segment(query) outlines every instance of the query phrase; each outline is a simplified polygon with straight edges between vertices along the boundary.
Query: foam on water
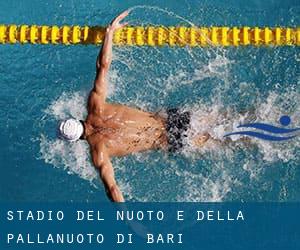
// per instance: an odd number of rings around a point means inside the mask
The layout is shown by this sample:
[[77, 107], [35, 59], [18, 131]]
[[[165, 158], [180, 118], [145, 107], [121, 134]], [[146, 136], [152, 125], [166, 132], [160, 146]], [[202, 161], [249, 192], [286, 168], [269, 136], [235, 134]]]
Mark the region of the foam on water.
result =
[[[200, 201], [215, 202], [222, 201], [231, 190], [232, 182], [233, 181], [226, 171], [226, 169], [222, 162], [220, 166], [214, 165], [215, 169], [217, 169], [213, 171], [218, 171], [218, 175], [214, 177], [210, 176], [206, 177], [201, 174], [194, 174], [187, 171], [183, 171], [179, 173], [181, 177], [182, 175], [184, 186], [184, 194], [177, 197], [177, 201]], [[201, 183], [201, 185], [198, 184]]]
[[[70, 174], [76, 174], [82, 178], [91, 182], [98, 176], [90, 161], [89, 150], [88, 146], [84, 141], [79, 141], [76, 143], [68, 143], [55, 137], [51, 139], [44, 134], [41, 134], [40, 141], [40, 156], [46, 163], [65, 169]], [[50, 118], [47, 120], [54, 119], [56, 124], [58, 124], [59, 120], [65, 119], [70, 117], [74, 117], [78, 119], [84, 119], [86, 114], [86, 106], [85, 104], [87, 95], [76, 92], [74, 93], [64, 93], [45, 110], [45, 114]]]
[[[239, 124], [250, 120], [255, 121], [267, 121], [275, 124], [283, 111], [289, 104], [290, 110], [284, 110], [292, 115], [292, 119], [298, 117], [300, 113], [299, 106], [287, 101], [284, 95], [289, 95], [297, 105], [300, 101], [300, 94], [290, 91], [282, 96], [272, 92], [265, 101], [257, 104], [254, 115], [249, 113], [241, 114], [233, 110], [225, 112], [222, 104], [218, 103], [211, 105], [200, 103], [191, 107], [185, 107], [184, 109], [192, 111], [192, 121], [188, 139], [194, 138], [196, 134], [207, 132], [217, 141], [210, 141], [202, 148], [195, 148], [191, 142], [187, 141], [187, 146], [183, 152], [187, 158], [186, 164], [189, 168], [199, 170], [197, 166], [199, 160], [210, 162], [211, 168], [208, 174], [197, 171], [191, 171], [169, 157], [164, 152], [153, 156], [146, 153], [139, 153], [124, 159], [114, 159], [113, 162], [119, 184], [127, 200], [151, 201], [168, 200], [166, 197], [148, 192], [139, 195], [140, 190], [147, 188], [144, 181], [132, 181], [132, 177], [142, 178], [147, 171], [152, 172], [159, 164], [162, 159], [165, 163], [166, 168], [160, 169], [158, 174], [163, 179], [169, 179], [171, 175], [175, 174], [177, 178], [176, 182], [180, 191], [170, 200], [185, 201], [223, 201], [232, 190], [233, 186], [243, 186], [237, 175], [232, 173], [236, 170], [236, 159], [237, 149], [243, 149], [247, 157], [239, 162], [240, 166], [238, 170], [242, 174], [248, 172], [252, 181], [257, 180], [267, 162], [280, 160], [285, 162], [293, 160], [298, 163], [300, 159], [298, 152], [300, 145], [299, 137], [291, 143], [276, 144], [255, 139], [250, 139], [250, 144], [241, 142], [235, 137], [236, 144], [224, 144], [224, 134], [232, 130]], [[90, 161], [88, 145], [82, 141], [70, 144], [57, 139], [49, 139], [43, 134], [40, 139], [40, 147], [41, 157], [48, 163], [66, 170], [71, 174], [75, 174], [92, 183], [97, 179], [97, 174]], [[83, 119], [85, 107], [85, 97], [76, 92], [71, 94], [63, 94], [58, 100], [54, 101], [46, 111], [47, 114], [55, 119], [62, 119], [71, 115]], [[259, 149], [259, 153], [253, 152], [253, 144]], [[172, 181], [165, 186], [172, 190]], [[294, 125], [300, 127], [299, 120]], [[138, 169], [142, 163], [144, 169]]]
[[[118, 102], [156, 112], [171, 106], [179, 106], [184, 110], [189, 110], [192, 114], [191, 128], [188, 132], [188, 136], [183, 154], [171, 156], [163, 152], [146, 152], [112, 160], [119, 185], [127, 200], [136, 201], [201, 201], [252, 200], [262, 199], [259, 193], [270, 187], [262, 180], [265, 168], [279, 162], [288, 162], [292, 165], [297, 165], [300, 160], [300, 137], [285, 143], [274, 143], [253, 139], [243, 142], [240, 136], [232, 137], [232, 141], [224, 141], [224, 134], [235, 130], [238, 125], [248, 122], [264, 122], [277, 125], [281, 115], [286, 114], [290, 115], [293, 121], [293, 127], [300, 127], [300, 92], [296, 87], [298, 83], [292, 83], [283, 92], [281, 88], [264, 91], [253, 82], [240, 81], [234, 82], [232, 70], [239, 63], [225, 50], [178, 48], [148, 48], [128, 47], [126, 48], [114, 48], [114, 59], [109, 80], [109, 101]], [[82, 141], [71, 144], [59, 140], [43, 133], [40, 138], [40, 153], [45, 162], [67, 171], [93, 183], [97, 180], [97, 174], [90, 161], [88, 145]], [[86, 100], [89, 89], [84, 93], [74, 92], [64, 93], [45, 110], [45, 126], [52, 126], [59, 120], [72, 116], [83, 120], [86, 115]], [[193, 138], [199, 134], [208, 132], [212, 138], [201, 148], [196, 148], [193, 143]], [[268, 70], [263, 66], [263, 73], [268, 74]], [[172, 17], [182, 20], [179, 16], [171, 14]], [[256, 65], [252, 66], [256, 71]]]
[[[221, 103], [215, 103], [212, 105], [208, 105], [203, 103], [198, 104], [194, 107], [186, 107], [183, 109], [192, 111], [191, 128], [186, 143], [190, 147], [187, 147], [187, 153], [194, 149], [194, 151], [204, 151], [213, 146], [214, 149], [225, 141], [224, 134], [234, 131], [242, 131], [247, 129], [237, 129], [235, 128], [241, 124], [252, 122], [261, 122], [273, 124], [278, 126], [280, 117], [284, 114], [289, 114], [293, 122], [293, 127], [299, 127], [300, 106], [298, 104], [300, 101], [300, 94], [296, 92], [293, 88], [290, 88], [279, 94], [271, 91], [269, 95], [264, 101], [261, 97], [261, 102], [257, 102], [255, 108], [245, 113], [240, 113], [232, 109], [231, 107], [227, 108]], [[296, 151], [299, 147], [300, 138], [296, 137], [292, 142], [284, 143], [278, 143], [270, 142], [254, 138], [252, 138], [244, 145], [240, 145], [246, 148], [251, 144], [255, 144], [264, 156], [264, 161], [271, 161], [282, 160], [286, 162], [297, 157]], [[207, 131], [213, 139], [218, 141], [213, 143], [209, 143], [201, 149], [195, 148], [192, 141], [197, 135], [206, 133]], [[238, 142], [241, 138], [245, 138], [247, 136], [236, 135], [231, 136], [231, 140]], [[231, 147], [227, 143], [227, 147]]]
[[89, 151], [88, 146], [83, 142], [79, 142], [71, 144], [66, 145], [67, 143], [61, 140], [48, 140], [45, 136], [41, 136], [40, 143], [40, 150], [41, 156], [45, 161], [47, 163], [52, 165], [56, 167], [61, 167], [66, 170], [70, 174], [77, 174], [82, 178], [91, 182], [98, 176], [96, 172], [92, 166], [90, 162]]

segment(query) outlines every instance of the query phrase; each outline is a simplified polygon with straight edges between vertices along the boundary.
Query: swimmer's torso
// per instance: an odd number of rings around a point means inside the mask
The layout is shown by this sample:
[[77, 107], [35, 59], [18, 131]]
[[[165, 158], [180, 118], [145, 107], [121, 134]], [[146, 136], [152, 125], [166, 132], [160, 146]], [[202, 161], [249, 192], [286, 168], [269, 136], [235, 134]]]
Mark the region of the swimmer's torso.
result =
[[165, 123], [163, 119], [153, 114], [122, 105], [105, 103], [101, 105], [93, 100], [92, 96], [90, 96], [89, 105], [88, 109], [89, 113], [85, 122], [90, 125], [92, 132], [86, 137], [92, 149], [97, 143], [104, 143], [110, 156], [121, 156], [136, 152], [143, 151], [150, 149], [160, 148], [166, 146], [166, 138]]

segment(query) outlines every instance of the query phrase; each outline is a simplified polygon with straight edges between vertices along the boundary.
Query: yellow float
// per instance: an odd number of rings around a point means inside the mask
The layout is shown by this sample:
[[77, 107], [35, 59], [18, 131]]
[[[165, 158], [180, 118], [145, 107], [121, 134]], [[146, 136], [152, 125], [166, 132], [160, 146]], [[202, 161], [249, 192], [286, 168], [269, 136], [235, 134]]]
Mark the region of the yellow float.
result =
[[[188, 46], [192, 47], [215, 46], [245, 46], [249, 45], [258, 46], [300, 46], [300, 27], [204, 27], [187, 27], [181, 26], [177, 27], [151, 26], [146, 27], [138, 26], [135, 27], [126, 27], [115, 32], [114, 37], [114, 44], [118, 45], [139, 46]], [[105, 33], [105, 27], [95, 26], [91, 27], [87, 26], [48, 26], [26, 25], [0, 25], [0, 44], [15, 44], [17, 43], [24, 44], [28, 43], [33, 44], [62, 44], [67, 45], [86, 44], [102, 44]]]

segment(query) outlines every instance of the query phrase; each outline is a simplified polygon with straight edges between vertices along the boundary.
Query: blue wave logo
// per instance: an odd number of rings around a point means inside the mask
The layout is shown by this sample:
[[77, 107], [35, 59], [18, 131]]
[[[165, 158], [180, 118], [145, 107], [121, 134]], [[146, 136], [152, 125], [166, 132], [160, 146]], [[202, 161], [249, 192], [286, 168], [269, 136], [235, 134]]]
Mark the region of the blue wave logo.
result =
[[[224, 137], [228, 137], [234, 135], [244, 135], [257, 138], [260, 139], [270, 141], [284, 141], [292, 139], [296, 137], [297, 133], [296, 132], [300, 131], [300, 128], [283, 128], [289, 126], [291, 123], [291, 118], [288, 116], [282, 116], [279, 121], [280, 123], [283, 127], [277, 127], [269, 124], [263, 123], [250, 123], [241, 125], [236, 128], [249, 128], [257, 130], [261, 130], [262, 132], [258, 131], [244, 131], [232, 132], [224, 135]], [[261, 133], [263, 132], [267, 132], [268, 133]]]

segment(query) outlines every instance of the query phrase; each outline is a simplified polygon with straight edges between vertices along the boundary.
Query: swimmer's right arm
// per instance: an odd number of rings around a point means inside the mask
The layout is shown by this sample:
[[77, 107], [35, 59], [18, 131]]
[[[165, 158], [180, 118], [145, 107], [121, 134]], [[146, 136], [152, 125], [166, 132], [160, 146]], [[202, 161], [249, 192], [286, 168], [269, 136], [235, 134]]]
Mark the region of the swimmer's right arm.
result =
[[95, 166], [99, 171], [100, 177], [105, 187], [106, 191], [107, 194], [110, 200], [114, 202], [124, 202], [124, 199], [122, 194], [115, 180], [113, 167], [106, 149], [105, 145], [101, 144], [103, 145], [98, 146], [93, 150], [92, 155], [93, 161]]
[[130, 13], [127, 11], [125, 11], [113, 20], [109, 26], [107, 27], [104, 41], [96, 62], [96, 76], [94, 86], [94, 91], [99, 95], [105, 100], [107, 92], [107, 77], [109, 69], [111, 64], [112, 58], [112, 50], [113, 38], [114, 32], [118, 29], [125, 27], [128, 23], [119, 23]]

